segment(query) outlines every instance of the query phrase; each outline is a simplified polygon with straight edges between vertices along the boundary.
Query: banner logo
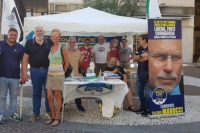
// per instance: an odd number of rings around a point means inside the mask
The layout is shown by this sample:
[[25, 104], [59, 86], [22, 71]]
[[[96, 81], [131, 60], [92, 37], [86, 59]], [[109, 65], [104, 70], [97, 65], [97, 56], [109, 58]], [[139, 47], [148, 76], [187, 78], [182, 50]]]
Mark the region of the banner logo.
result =
[[156, 105], [160, 105], [164, 103], [165, 102], [167, 98], [167, 94], [165, 90], [162, 88], [158, 88], [154, 89], [154, 90], [152, 94], [152, 100]]
[[97, 96], [106, 95], [111, 93], [115, 90], [114, 89], [113, 85], [108, 84], [104, 83], [87, 83], [89, 84], [79, 85], [78, 86], [76, 90], [78, 93], [86, 95], [93, 95]]
[[[11, 22], [10, 26], [9, 24], [10, 29], [11, 27], [15, 27], [15, 26], [14, 24], [16, 24], [18, 24], [16, 16], [14, 10], [12, 10], [9, 16], [6, 17], [9, 22]], [[15, 23], [13, 24], [12, 23]]]

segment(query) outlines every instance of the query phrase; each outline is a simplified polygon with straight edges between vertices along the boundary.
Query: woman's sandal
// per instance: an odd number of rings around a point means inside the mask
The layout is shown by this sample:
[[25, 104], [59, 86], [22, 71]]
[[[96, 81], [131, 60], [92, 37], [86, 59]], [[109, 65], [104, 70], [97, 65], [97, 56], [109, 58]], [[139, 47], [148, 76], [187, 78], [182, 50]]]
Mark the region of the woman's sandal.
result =
[[57, 126], [60, 122], [60, 120], [58, 119], [54, 119], [54, 120], [51, 124], [51, 126]]
[[133, 106], [129, 106], [128, 109], [130, 111], [135, 112], [137, 109]]
[[49, 119], [44, 123], [46, 124], [50, 124], [55, 121], [54, 120], [54, 119]]

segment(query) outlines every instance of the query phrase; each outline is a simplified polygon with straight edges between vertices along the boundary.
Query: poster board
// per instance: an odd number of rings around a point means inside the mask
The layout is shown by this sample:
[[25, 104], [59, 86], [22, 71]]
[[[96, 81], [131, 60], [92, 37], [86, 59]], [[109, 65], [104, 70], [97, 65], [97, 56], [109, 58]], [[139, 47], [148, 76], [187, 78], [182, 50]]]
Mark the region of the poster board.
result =
[[181, 20], [167, 19], [148, 19], [148, 28], [149, 62], [149, 104], [150, 118], [173, 116], [184, 115], [185, 113], [184, 96], [183, 79], [182, 56], [182, 37], [181, 24]]

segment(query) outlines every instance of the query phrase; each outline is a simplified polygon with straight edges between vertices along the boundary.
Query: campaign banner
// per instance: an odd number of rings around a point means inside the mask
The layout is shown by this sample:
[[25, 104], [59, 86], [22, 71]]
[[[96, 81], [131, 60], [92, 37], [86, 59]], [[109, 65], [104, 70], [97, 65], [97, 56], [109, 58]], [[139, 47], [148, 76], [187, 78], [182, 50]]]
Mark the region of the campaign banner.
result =
[[[77, 43], [77, 47], [83, 46], [84, 45], [85, 39], [89, 39], [90, 41], [90, 47], [92, 47], [96, 44], [98, 43], [98, 37], [90, 36], [91, 37], [83, 36], [74, 36], [76, 39]], [[105, 37], [105, 43], [110, 44], [111, 41], [115, 38], [117, 38], [121, 43], [122, 39], [122, 36], [117, 36], [113, 37]], [[68, 40], [70, 36], [61, 36], [60, 43], [61, 45], [66, 46], [67, 46], [68, 42]], [[45, 38], [50, 38], [50, 36], [45, 36]]]
[[181, 20], [167, 19], [148, 19], [148, 43], [149, 65], [149, 104], [150, 118], [153, 118], [170, 116], [185, 115], [184, 94], [183, 76], [182, 57], [182, 37], [181, 24]]

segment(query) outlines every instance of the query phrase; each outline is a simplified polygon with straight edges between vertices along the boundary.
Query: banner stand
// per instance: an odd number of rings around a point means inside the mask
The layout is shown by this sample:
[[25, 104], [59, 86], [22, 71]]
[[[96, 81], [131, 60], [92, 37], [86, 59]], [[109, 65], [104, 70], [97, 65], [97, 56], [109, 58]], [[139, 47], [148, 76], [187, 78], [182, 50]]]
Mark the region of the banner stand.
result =
[[183, 68], [182, 39], [182, 24], [181, 26], [182, 21], [179, 19], [159, 19], [148, 19], [148, 32], [151, 34], [148, 34], [148, 49], [149, 59], [148, 57], [149, 65], [149, 90], [148, 88], [149, 94], [149, 111], [150, 115], [149, 118], [173, 117], [185, 116], [184, 88], [183, 79]]

